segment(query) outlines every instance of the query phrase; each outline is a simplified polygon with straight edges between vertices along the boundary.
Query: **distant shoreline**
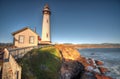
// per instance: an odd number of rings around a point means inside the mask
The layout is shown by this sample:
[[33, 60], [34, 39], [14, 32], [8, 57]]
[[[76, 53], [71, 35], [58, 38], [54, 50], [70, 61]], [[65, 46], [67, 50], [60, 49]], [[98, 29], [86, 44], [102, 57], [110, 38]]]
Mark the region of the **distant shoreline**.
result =
[[115, 44], [108, 45], [98, 44], [64, 44], [64, 45], [76, 48], [78, 49], [79, 48], [120, 48], [120, 45], [118, 44], [119, 45]]

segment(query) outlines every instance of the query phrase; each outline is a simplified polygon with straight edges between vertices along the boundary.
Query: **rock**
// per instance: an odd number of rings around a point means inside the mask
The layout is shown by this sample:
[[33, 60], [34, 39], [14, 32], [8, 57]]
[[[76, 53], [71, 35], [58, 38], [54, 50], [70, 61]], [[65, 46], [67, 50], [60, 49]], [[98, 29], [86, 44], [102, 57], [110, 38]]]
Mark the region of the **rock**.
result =
[[84, 66], [82, 64], [77, 61], [74, 61], [71, 60], [63, 62], [60, 72], [61, 74], [61, 78], [59, 79], [79, 79], [80, 75], [84, 70]]
[[96, 73], [95, 75], [97, 79], [114, 79], [108, 76], [102, 75]]
[[89, 58], [88, 61], [91, 66], [96, 67], [96, 64], [94, 59], [93, 58]]
[[103, 73], [108, 72], [108, 69], [103, 67], [98, 67], [99, 71], [100, 69], [101, 74], [105, 74]]
[[101, 73], [99, 69], [97, 68], [96, 67], [93, 71], [100, 74]]
[[91, 53], [91, 55], [95, 55], [95, 53]]
[[98, 65], [103, 65], [104, 63], [103, 62], [99, 60], [95, 60], [95, 63]]
[[88, 59], [80, 55], [79, 52], [72, 48], [62, 45], [56, 45], [56, 48], [58, 48], [60, 52], [62, 59], [62, 65], [60, 71], [60, 79], [111, 79], [113, 78], [103, 75], [103, 74], [108, 71], [108, 69], [103, 67], [99, 67], [99, 65], [103, 65], [103, 62], [101, 61], [95, 60], [92, 58], [88, 58]]
[[93, 71], [95, 69], [91, 66], [87, 66], [86, 69], [88, 71]]
[[84, 72], [81, 76], [81, 78], [79, 79], [96, 79], [95, 75], [93, 74], [95, 73], [89, 72]]

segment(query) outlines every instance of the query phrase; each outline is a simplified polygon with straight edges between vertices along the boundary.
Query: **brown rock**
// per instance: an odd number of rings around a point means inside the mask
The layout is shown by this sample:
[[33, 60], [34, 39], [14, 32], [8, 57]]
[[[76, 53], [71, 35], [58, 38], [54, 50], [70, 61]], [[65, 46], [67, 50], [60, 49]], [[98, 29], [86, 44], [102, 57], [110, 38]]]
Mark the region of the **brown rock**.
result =
[[97, 79], [114, 79], [108, 76], [102, 75], [96, 73], [95, 75]]
[[98, 67], [99, 71], [100, 69], [101, 74], [105, 74], [103, 73], [108, 72], [108, 69], [103, 67]]
[[60, 76], [61, 74], [60, 79], [79, 79], [80, 78], [80, 74], [84, 71], [84, 66], [80, 63], [78, 61], [66, 60], [68, 61], [64, 61], [62, 64], [60, 71]]
[[105, 63], [101, 62], [103, 61], [95, 60], [95, 63], [98, 65], [103, 65]]

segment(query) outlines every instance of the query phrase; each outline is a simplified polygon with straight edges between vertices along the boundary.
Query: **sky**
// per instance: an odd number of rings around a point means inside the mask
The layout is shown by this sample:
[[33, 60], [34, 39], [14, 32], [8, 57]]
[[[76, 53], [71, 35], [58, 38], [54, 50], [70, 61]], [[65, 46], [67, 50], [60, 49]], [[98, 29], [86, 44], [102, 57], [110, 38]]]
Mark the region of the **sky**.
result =
[[21, 29], [27, 26], [31, 28], [32, 29], [36, 28], [37, 33], [41, 36], [42, 29], [42, 25], [43, 13], [42, 15], [43, 8], [46, 3], [49, 5], [51, 12], [51, 17], [50, 15], [51, 23], [51, 41], [54, 43], [72, 43], [76, 44], [87, 43], [120, 43], [120, 0], [0, 0], [0, 42], [8, 43], [9, 42], [13, 42], [13, 38], [11, 33]]

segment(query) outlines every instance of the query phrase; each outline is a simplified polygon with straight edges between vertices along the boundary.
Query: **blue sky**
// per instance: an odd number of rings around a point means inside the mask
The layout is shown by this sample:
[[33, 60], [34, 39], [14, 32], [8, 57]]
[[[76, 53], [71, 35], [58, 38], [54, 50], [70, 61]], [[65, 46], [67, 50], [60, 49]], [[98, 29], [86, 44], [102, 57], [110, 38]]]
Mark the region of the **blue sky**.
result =
[[20, 29], [26, 26], [28, 26], [32, 29], [34, 29], [35, 26], [37, 30], [37, 32], [41, 37], [42, 21], [42, 14], [43, 6], [47, 3], [49, 4], [51, 11], [51, 34], [52, 42], [65, 43], [120, 43], [120, 0], [0, 0], [0, 42], [12, 42], [13, 40], [11, 33]]

